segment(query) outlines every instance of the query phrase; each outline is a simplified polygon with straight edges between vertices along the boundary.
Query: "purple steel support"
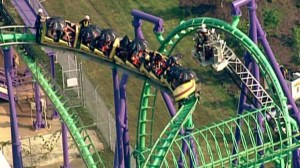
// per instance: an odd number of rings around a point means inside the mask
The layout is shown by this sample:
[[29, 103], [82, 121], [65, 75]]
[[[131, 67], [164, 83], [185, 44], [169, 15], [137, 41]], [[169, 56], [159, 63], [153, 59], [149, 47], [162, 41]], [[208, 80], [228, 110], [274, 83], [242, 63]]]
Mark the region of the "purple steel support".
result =
[[[288, 87], [279, 68], [276, 60], [273, 53], [267, 40], [266, 35], [261, 26], [256, 16], [256, 14], [254, 10], [256, 9], [256, 4], [255, 0], [237, 0], [232, 3], [233, 9], [233, 14], [241, 14], [240, 10], [240, 6], [244, 5], [248, 2], [251, 1], [249, 5], [250, 17], [250, 23], [251, 29], [252, 35], [255, 39], [253, 41], [257, 42], [257, 37], [258, 35], [268, 58], [271, 65], [274, 71], [287, 98], [288, 103], [290, 108], [292, 111], [291, 115], [296, 121], [299, 126], [300, 124], [300, 119], [299, 110], [296, 105], [292, 97]], [[300, 159], [298, 155], [298, 153], [299, 149], [294, 151], [293, 152], [293, 167], [300, 167]], [[255, 78], [256, 76], [258, 67], [254, 65], [253, 68]], [[258, 121], [261, 125], [262, 121], [261, 116], [259, 117], [258, 115]], [[258, 144], [259, 146], [260, 142], [258, 139]], [[256, 105], [257, 107], [257, 102]]]
[[[190, 167], [198, 167], [199, 165], [197, 155], [196, 149], [194, 141], [194, 138], [191, 136], [189, 136], [193, 130], [193, 128], [186, 128], [185, 131], [184, 136], [187, 137], [187, 138], [183, 140], [182, 147], [182, 152], [178, 161], [178, 167], [180, 168], [184, 167], [184, 165], [183, 158], [187, 151], [188, 151], [190, 160]], [[193, 156], [195, 157], [192, 157]]]
[[180, 157], [177, 163], [179, 168], [183, 168], [184, 166], [183, 157], [185, 157], [185, 153], [187, 152], [188, 146], [187, 144], [189, 140], [189, 138], [185, 138], [187, 139], [183, 139], [182, 142], [182, 150], [181, 148], [182, 152], [180, 155]]
[[163, 19], [160, 18], [143, 12], [135, 9], [134, 8], [131, 12], [131, 13], [134, 17], [133, 24], [135, 31], [135, 37], [137, 37], [143, 39], [144, 39], [143, 34], [141, 28], [142, 24], [142, 20], [144, 20], [148, 21], [152, 23], [154, 23], [155, 27], [153, 29], [154, 32], [157, 33], [162, 33], [163, 31]]
[[[290, 115], [297, 123], [299, 127], [300, 125], [300, 116], [298, 108], [293, 98], [282, 74], [280, 70], [277, 62], [273, 53], [267, 40], [266, 35], [261, 26], [258, 19], [256, 18], [257, 29], [259, 37], [268, 58], [272, 67], [275, 72], [276, 75], [279, 80], [281, 86], [285, 95], [287, 98], [287, 103], [292, 106], [291, 111]], [[297, 168], [300, 167], [300, 158], [298, 154], [299, 150], [300, 149], [297, 149], [293, 151], [293, 167]]]
[[124, 163], [124, 154], [123, 149], [124, 149], [123, 145], [122, 126], [120, 122], [120, 114], [121, 110], [120, 105], [120, 97], [119, 86], [117, 69], [113, 67], [112, 72], [113, 78], [114, 94], [115, 112], [116, 130], [117, 135], [116, 139], [116, 143], [117, 149], [115, 152], [115, 160], [116, 158], [116, 154], [118, 160], [117, 165], [113, 165], [115, 166], [113, 167], [124, 168], [125, 164]]
[[163, 92], [161, 91], [162, 96], [164, 101], [165, 101], [167, 108], [169, 112], [172, 117], [175, 116], [176, 112], [176, 110], [172, 101], [169, 95], [165, 92]]
[[123, 135], [123, 149], [124, 155], [125, 167], [130, 167], [130, 142], [128, 128], [128, 119], [126, 95], [126, 86], [128, 79], [129, 76], [127, 74], [123, 74], [120, 84], [119, 88], [120, 90], [120, 113], [119, 111], [120, 118], [119, 116], [120, 121], [121, 131], [121, 135]]
[[[144, 39], [144, 38], [141, 27], [142, 25], [142, 19], [150, 22], [155, 24], [155, 26], [153, 30], [156, 33], [162, 33], [164, 29], [163, 28], [163, 19], [160, 18], [134, 9], [134, 10], [131, 11], [131, 13], [134, 17], [133, 24], [135, 32], [135, 37], [137, 38]], [[176, 114], [176, 110], [172, 101], [170, 97], [167, 93], [161, 91], [162, 96], [166, 104], [167, 108], [169, 112], [172, 117]], [[185, 150], [186, 148], [185, 153], [187, 149], [187, 144], [183, 142], [183, 147]], [[182, 135], [184, 134], [184, 130], [182, 129], [180, 132], [181, 136]], [[195, 151], [195, 147], [194, 145], [192, 150]], [[196, 154], [196, 152], [193, 153]]]
[[300, 125], [300, 117], [298, 109], [294, 100], [287, 85], [279, 68], [277, 62], [273, 53], [267, 40], [266, 35], [261, 26], [257, 18], [256, 19], [257, 27], [259, 38], [267, 55], [271, 65], [273, 68], [283, 90], [287, 98], [288, 104], [290, 104], [292, 107], [292, 111], [291, 115], [293, 119], [295, 119], [299, 127]]
[[35, 130], [39, 130], [41, 128], [45, 128], [45, 122], [43, 121], [42, 114], [42, 109], [40, 99], [40, 91], [39, 86], [37, 82], [34, 82], [35, 97], [36, 113], [36, 121], [33, 121], [33, 125], [35, 129]]
[[61, 125], [62, 131], [62, 138], [63, 154], [63, 158], [64, 162], [63, 164], [63, 168], [69, 168], [71, 167], [70, 164], [68, 153], [68, 131], [66, 126], [62, 121]]
[[232, 2], [232, 7], [233, 9], [232, 14], [235, 15], [241, 15], [240, 7], [244, 5], [249, 3], [251, 0], [236, 0]]
[[[252, 40], [256, 45], [257, 43], [257, 32], [256, 17], [256, 13], [257, 5], [255, 0], [251, 0], [248, 6], [250, 21], [250, 26], [249, 35]], [[257, 63], [252, 60], [252, 73], [256, 80], [257, 79], [259, 82], [260, 78], [260, 71]], [[264, 130], [263, 127], [263, 121], [262, 117], [260, 113], [258, 113], [257, 118], [259, 124], [259, 128], [255, 128], [257, 129]], [[263, 143], [261, 138], [258, 132], [256, 130], [256, 142], [257, 146], [259, 146]], [[254, 103], [256, 108], [260, 108], [261, 106], [261, 105], [258, 100], [254, 99]], [[262, 151], [257, 152], [261, 155], [265, 152]], [[258, 91], [257, 96], [261, 95], [260, 94]], [[257, 89], [257, 86], [255, 86], [254, 89]], [[264, 164], [262, 164], [261, 167], [264, 167]]]
[[16, 108], [15, 106], [14, 93], [13, 89], [11, 76], [10, 76], [12, 72], [12, 61], [13, 55], [11, 47], [3, 48], [4, 56], [5, 73], [8, 90], [8, 92], [10, 111], [10, 115], [11, 135], [12, 146], [13, 158], [13, 166], [18, 168], [22, 168], [23, 166], [21, 150], [21, 146], [18, 127], [17, 114]]
[[[51, 74], [54, 80], [55, 78], [55, 67], [54, 54], [56, 53], [51, 52], [53, 53], [47, 53], [50, 59], [50, 68]], [[59, 116], [58, 112], [54, 109], [53, 108], [52, 119], [56, 118], [60, 117]]]
[[[70, 168], [70, 163], [68, 155], [68, 131], [66, 125], [63, 123], [61, 123], [62, 138], [63, 154], [64, 163], [62, 167], [65, 168]], [[55, 53], [54, 52], [50, 52], [46, 54], [49, 56], [50, 60], [50, 68], [51, 74], [54, 80], [55, 78], [55, 64], [54, 57]], [[53, 111], [52, 118], [57, 118], [59, 117], [58, 112], [54, 109]]]

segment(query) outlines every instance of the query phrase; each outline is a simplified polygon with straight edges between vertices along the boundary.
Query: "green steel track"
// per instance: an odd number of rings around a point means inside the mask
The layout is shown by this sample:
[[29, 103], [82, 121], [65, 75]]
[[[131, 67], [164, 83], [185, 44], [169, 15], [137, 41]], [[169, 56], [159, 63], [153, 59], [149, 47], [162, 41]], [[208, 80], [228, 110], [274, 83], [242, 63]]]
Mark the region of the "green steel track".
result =
[[92, 142], [86, 130], [82, 121], [75, 110], [68, 105], [68, 99], [64, 95], [62, 90], [58, 89], [60, 87], [46, 70], [42, 68], [40, 64], [38, 64], [33, 57], [27, 55], [25, 51], [19, 50], [18, 51], [24, 62], [27, 66], [34, 78], [39, 84], [54, 106], [60, 115], [60, 117], [67, 127], [77, 146], [82, 157], [85, 162], [87, 167], [95, 168], [100, 167], [104, 167], [103, 163], [98, 152]]
[[[291, 136], [291, 123], [294, 124], [293, 130], [297, 132], [297, 126], [293, 120], [289, 116], [285, 97], [278, 80], [274, 72], [267, 59], [256, 45], [249, 38], [236, 27], [239, 18], [234, 18], [232, 25], [220, 20], [212, 18], [197, 18], [181, 22], [164, 40], [161, 35], [157, 37], [162, 44], [158, 51], [162, 51], [164, 54], [169, 55], [182, 38], [196, 30], [201, 24], [205, 24], [210, 27], [219, 29], [233, 36], [252, 54], [254, 61], [258, 64], [263, 75], [268, 77], [268, 85], [275, 88], [277, 97], [275, 98], [278, 105], [273, 102], [254, 112], [249, 113], [219, 124], [213, 127], [209, 130], [205, 129], [197, 131], [190, 137], [182, 137], [173, 142], [168, 142], [169, 147], [165, 149], [159, 145], [155, 145], [162, 139], [160, 137], [150, 152], [144, 153], [143, 157], [148, 156], [146, 162], [140, 162], [139, 166], [156, 167], [160, 167], [164, 164], [165, 167], [177, 167], [178, 153], [184, 155], [180, 148], [182, 143], [186, 139], [193, 137], [197, 139], [195, 146], [198, 152], [196, 156], [192, 155], [192, 160], [189, 164], [184, 156], [184, 167], [189, 167], [190, 164], [194, 164], [195, 167], [201, 166], [206, 167], [257, 167], [264, 162], [268, 162], [276, 160], [276, 162], [282, 162], [284, 157], [288, 160], [286, 165], [290, 167], [291, 155], [291, 151], [299, 147], [299, 141], [295, 140], [296, 135]], [[277, 116], [283, 115], [284, 121], [275, 121], [275, 126], [285, 126], [285, 134], [281, 131], [276, 133], [270, 128], [269, 123], [264, 119], [267, 131], [264, 131], [259, 128], [256, 118], [258, 113], [264, 116], [276, 107]], [[236, 144], [234, 137], [235, 129], [241, 119], [245, 123], [247, 132], [244, 132], [244, 128], [240, 128], [242, 140], [242, 145]], [[255, 136], [252, 130], [256, 126], [257, 131], [262, 140], [263, 146], [256, 145]], [[251, 142], [245, 141], [245, 136], [251, 133]], [[234, 146], [238, 152], [235, 156], [230, 156]], [[167, 157], [163, 156], [171, 148], [173, 149], [169, 151], [167, 159], [173, 158], [171, 160], [161, 160]], [[162, 152], [152, 156], [152, 152], [158, 150]], [[263, 155], [258, 155], [258, 151], [264, 151]], [[171, 121], [166, 128], [172, 128]], [[230, 164], [237, 160], [237, 165]], [[225, 137], [230, 136], [231, 142]], [[249, 118], [252, 118], [252, 123], [250, 123]], [[225, 145], [226, 150], [223, 150], [223, 145]], [[162, 133], [161, 137], [167, 135]], [[190, 151], [192, 149], [190, 144], [189, 144]], [[219, 157], [212, 157], [217, 154]], [[225, 132], [226, 127], [229, 132]], [[226, 155], [220, 151], [225, 151]], [[180, 127], [175, 128], [179, 131]], [[207, 138], [210, 135], [212, 139]], [[147, 111], [139, 111], [142, 113]], [[275, 138], [272, 134], [276, 134]], [[217, 134], [218, 130], [220, 135]], [[141, 106], [143, 105], [141, 100]], [[203, 145], [205, 149], [203, 151]]]

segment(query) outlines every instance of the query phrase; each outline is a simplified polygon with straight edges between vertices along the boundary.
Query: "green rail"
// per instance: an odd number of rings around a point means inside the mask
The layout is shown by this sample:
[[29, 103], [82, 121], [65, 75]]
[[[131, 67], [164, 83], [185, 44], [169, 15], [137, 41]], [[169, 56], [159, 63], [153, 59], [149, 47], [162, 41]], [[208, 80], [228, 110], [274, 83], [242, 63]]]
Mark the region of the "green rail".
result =
[[[186, 158], [183, 159], [183, 163], [186, 168], [190, 163], [196, 167], [258, 167], [262, 164], [274, 161], [278, 162], [282, 159], [291, 159], [291, 151], [292, 151], [300, 147], [300, 141], [296, 139], [299, 137], [299, 133], [292, 136], [288, 136], [282, 132], [275, 133], [266, 118], [266, 112], [270, 109], [264, 108], [254, 111], [245, 111], [244, 115], [223, 121], [223, 122], [211, 125], [199, 130], [194, 131], [190, 136], [197, 140], [195, 144], [189, 144], [188, 148], [191, 150], [193, 145], [198, 152], [192, 156], [192, 163]], [[175, 140], [172, 151], [168, 153], [168, 158], [172, 158], [173, 161], [165, 162], [165, 167], [178, 167], [176, 160], [178, 159], [178, 153], [183, 153], [181, 147], [182, 141], [190, 137], [183, 136]], [[244, 122], [243, 126], [239, 126], [241, 131], [241, 143], [239, 147], [235, 139], [234, 132], [240, 121]], [[259, 123], [257, 119], [257, 115], [263, 116], [263, 124], [266, 130], [259, 129]], [[257, 138], [262, 140], [264, 144], [257, 145]], [[237, 151], [236, 155], [232, 155], [232, 151], [234, 147]], [[280, 121], [287, 125], [288, 123], [288, 119]], [[295, 141], [290, 145], [289, 141]], [[276, 122], [277, 127], [280, 123]], [[272, 108], [278, 108], [277, 106]]]
[[[224, 21], [212, 18], [197, 18], [182, 22], [174, 29], [173, 29], [161, 44], [159, 51], [163, 51], [164, 54], [169, 55], [182, 38], [196, 30], [201, 24], [205, 24], [209, 27], [219, 29], [228, 33], [233, 36], [252, 54], [254, 61], [258, 64], [263, 75], [269, 77], [267, 81], [269, 86], [275, 88], [276, 94], [276, 102], [279, 103], [277, 110], [277, 115], [284, 115], [285, 123], [280, 125], [285, 125], [287, 138], [275, 142], [271, 141], [263, 141], [263, 145], [267, 146], [270, 145], [274, 147], [277, 143], [282, 144], [283, 142], [287, 146], [280, 146], [281, 148], [277, 150], [275, 155], [279, 155], [284, 158], [281, 151], [285, 151], [289, 158], [291, 157], [291, 151], [299, 145], [291, 141], [295, 138], [291, 135], [291, 119], [288, 113], [286, 98], [282, 90], [278, 80], [271, 66], [266, 58], [257, 46], [252, 41], [249, 37], [235, 27], [236, 23], [232, 26]], [[166, 160], [158, 162], [154, 167], [160, 167], [159, 163], [165, 163], [166, 167], [169, 163], [174, 163], [173, 167], [177, 167], [176, 156], [178, 157], [178, 151], [181, 153], [181, 143], [190, 137], [179, 138], [173, 146], [169, 155], [173, 157], [173, 161]], [[230, 164], [233, 159], [232, 157], [225, 158], [221, 156], [216, 159], [212, 159], [213, 154], [220, 153], [220, 147], [219, 150], [214, 153], [208, 152], [208, 156], [211, 160], [210, 164], [206, 164], [203, 160], [205, 153], [199, 153], [200, 158], [204, 163], [201, 165], [208, 165], [208, 167], [214, 167], [214, 165], [219, 165], [224, 168], [225, 160], [229, 160]], [[259, 146], [252, 142], [252, 149], [249, 145], [244, 152], [255, 151], [250, 155], [245, 155], [249, 158], [242, 160], [238, 160], [240, 165], [248, 165], [247, 160], [251, 161], [251, 156], [257, 160], [257, 154]], [[206, 134], [201, 134], [203, 139], [199, 139], [193, 135], [191, 137], [197, 138], [196, 144], [200, 147], [199, 143], [206, 142], [207, 150], [212, 152], [209, 141], [206, 139], [207, 131]], [[217, 140], [225, 136], [225, 133], [221, 136], [214, 136], [213, 143], [217, 146], [222, 146], [222, 142]], [[274, 153], [263, 153], [263, 157], [268, 157], [274, 160], [275, 158], [271, 157]], [[233, 142], [235, 131], [233, 129], [228, 133], [231, 137]], [[232, 154], [232, 146], [226, 150], [228, 156]], [[261, 107], [264, 109], [271, 109], [271, 106], [278, 106], [273, 103], [267, 107]], [[239, 126], [238, 122], [233, 122], [234, 128]], [[193, 164], [197, 164], [196, 157], [198, 156], [190, 156], [195, 159]], [[261, 162], [255, 162], [251, 165], [257, 166]], [[253, 125], [247, 125], [248, 130], [252, 129]], [[246, 115], [239, 117], [239, 120], [243, 120]], [[178, 150], [172, 149], [174, 146], [178, 147]], [[239, 152], [243, 147], [235, 149]], [[266, 116], [266, 111], [260, 115]], [[254, 120], [256, 120], [256, 116], [253, 112]], [[189, 146], [190, 150], [194, 149], [190, 146]], [[242, 152], [237, 154], [242, 156]], [[190, 165], [186, 163], [186, 168]], [[275, 121], [278, 127], [278, 121]], [[226, 125], [222, 121], [221, 124]], [[202, 150], [198, 146], [198, 150]], [[150, 163], [146, 162], [147, 166]], [[238, 147], [240, 145], [234, 144]], [[260, 127], [256, 128], [260, 130]], [[288, 148], [290, 150], [284, 150]], [[269, 128], [269, 133], [271, 132]]]
[[60, 115], [60, 117], [67, 127], [71, 136], [74, 140], [81, 155], [87, 166], [91, 168], [104, 167], [103, 163], [98, 152], [92, 142], [86, 130], [82, 121], [75, 110], [68, 105], [68, 99], [64, 95], [59, 86], [47, 71], [41, 67], [41, 64], [38, 65], [34, 58], [30, 56], [28, 56], [24, 50], [18, 50], [21, 57], [28, 68], [31, 72], [34, 78], [39, 84], [54, 106]]
[[182, 107], [180, 109], [167, 125], [162, 132], [160, 136], [155, 143], [152, 148], [149, 154], [143, 167], [160, 167], [160, 166], [164, 160], [170, 148], [176, 137], [180, 131], [180, 129], [184, 126], [186, 122], [192, 114], [195, 109], [198, 100], [195, 96], [191, 96], [188, 100], [186, 100], [182, 103]]
[[[151, 148], [153, 144], [153, 130], [154, 114], [155, 110], [157, 93], [157, 89], [155, 88], [153, 92], [151, 94], [151, 88], [150, 84], [146, 81], [144, 83], [143, 90], [141, 96], [140, 106], [139, 111], [139, 117], [137, 130], [136, 147], [134, 154], [136, 157], [137, 165], [142, 166], [146, 160], [145, 155], [146, 152], [150, 152]], [[149, 106], [150, 102], [152, 104]]]
[[261, 71], [261, 74], [270, 76], [270, 80], [267, 81], [270, 88], [273, 85], [279, 100], [281, 111], [287, 115], [288, 115], [287, 105], [285, 96], [282, 90], [279, 82], [272, 68], [267, 59], [258, 47], [249, 37], [234, 26], [232, 26], [226, 22], [214, 18], [204, 17], [200, 18], [191, 19], [187, 21], [183, 21], [175, 28], [170, 32], [160, 46], [159, 51], [164, 51], [165, 54], [169, 55], [173, 50], [175, 46], [179, 43], [182, 38], [191, 33], [195, 31], [200, 25], [205, 24], [209, 27], [219, 29], [231, 35], [241, 42], [241, 43], [251, 54], [255, 62], [258, 64]]

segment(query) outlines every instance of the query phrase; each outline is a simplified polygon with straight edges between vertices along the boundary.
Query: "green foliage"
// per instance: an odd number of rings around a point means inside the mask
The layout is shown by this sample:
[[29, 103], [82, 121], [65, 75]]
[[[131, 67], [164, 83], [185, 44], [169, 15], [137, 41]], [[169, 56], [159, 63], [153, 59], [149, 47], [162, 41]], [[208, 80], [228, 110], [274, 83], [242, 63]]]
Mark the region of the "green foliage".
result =
[[274, 33], [274, 29], [276, 33], [276, 31], [278, 26], [282, 18], [282, 15], [278, 9], [273, 9], [267, 8], [263, 10], [263, 24], [266, 29], [268, 33]]
[[248, 21], [242, 20], [241, 20], [238, 25], [238, 27], [243, 33], [247, 34], [249, 29], [250, 24], [249, 23]]
[[292, 35], [292, 45], [295, 51], [294, 51], [296, 54], [299, 60], [300, 58], [300, 26], [297, 26], [293, 28]]

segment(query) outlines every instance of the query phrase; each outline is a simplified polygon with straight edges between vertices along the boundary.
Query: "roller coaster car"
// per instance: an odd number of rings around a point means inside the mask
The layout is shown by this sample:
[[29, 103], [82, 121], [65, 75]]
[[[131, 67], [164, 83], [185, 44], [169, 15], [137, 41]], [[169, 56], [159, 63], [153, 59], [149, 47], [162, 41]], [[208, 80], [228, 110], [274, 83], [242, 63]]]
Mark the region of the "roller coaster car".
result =
[[89, 25], [88, 27], [80, 28], [80, 32], [78, 34], [80, 40], [78, 41], [77, 48], [87, 51], [94, 51], [97, 45], [95, 41], [96, 41], [95, 39], [99, 37], [101, 33], [101, 29], [98, 26], [94, 25]]
[[199, 48], [197, 53], [195, 49], [191, 51], [193, 52], [192, 53], [193, 57], [200, 65], [205, 66], [212, 65], [212, 66], [216, 71], [220, 71], [224, 69], [228, 64], [228, 60], [231, 58], [227, 59], [224, 55], [224, 50], [226, 46], [226, 43], [217, 36], [213, 35], [209, 35], [211, 36], [209, 40], [204, 44], [202, 46], [198, 46]]
[[79, 27], [77, 25], [73, 24], [69, 21], [63, 19], [59, 17], [54, 17], [52, 18], [47, 18], [45, 22], [43, 23], [42, 34], [41, 42], [44, 43], [50, 43], [71, 47], [75, 47], [76, 43], [77, 43], [78, 37], [77, 35], [79, 31]]
[[192, 94], [196, 92], [196, 90], [197, 86], [195, 81], [194, 79], [180, 85], [174, 89], [173, 94], [174, 97], [176, 102], [180, 101], [187, 98]]

